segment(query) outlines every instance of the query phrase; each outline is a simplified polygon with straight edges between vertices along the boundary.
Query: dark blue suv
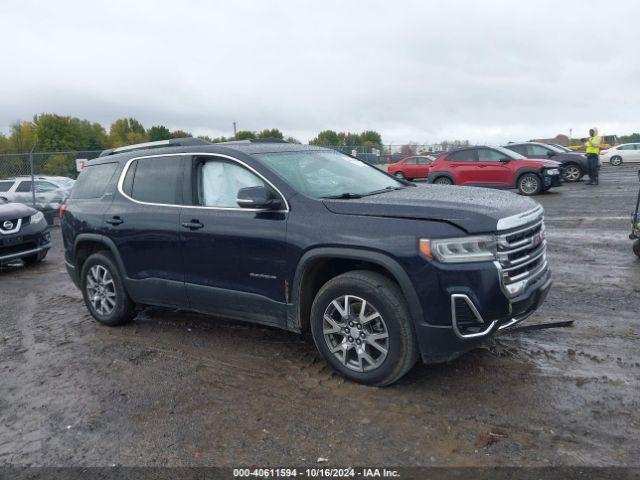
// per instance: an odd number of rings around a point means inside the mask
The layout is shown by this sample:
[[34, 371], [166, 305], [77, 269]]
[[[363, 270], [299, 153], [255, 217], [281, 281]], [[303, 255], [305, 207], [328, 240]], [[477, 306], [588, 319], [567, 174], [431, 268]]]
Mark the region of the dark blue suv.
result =
[[551, 283], [547, 260], [542, 207], [533, 200], [510, 193], [476, 188], [435, 185], [417, 185], [393, 177], [360, 160], [329, 149], [278, 142], [237, 142], [211, 144], [195, 139], [175, 139], [165, 149], [153, 143], [107, 151], [87, 164], [63, 210], [62, 227], [67, 268], [94, 318], [105, 325], [119, 325], [132, 319], [139, 304], [185, 309], [273, 326], [296, 332], [310, 332], [319, 351], [336, 371], [348, 378], [365, 384], [388, 385], [403, 376], [420, 357], [426, 362], [440, 362], [454, 358], [485, 339], [516, 324], [536, 310], [546, 296]]

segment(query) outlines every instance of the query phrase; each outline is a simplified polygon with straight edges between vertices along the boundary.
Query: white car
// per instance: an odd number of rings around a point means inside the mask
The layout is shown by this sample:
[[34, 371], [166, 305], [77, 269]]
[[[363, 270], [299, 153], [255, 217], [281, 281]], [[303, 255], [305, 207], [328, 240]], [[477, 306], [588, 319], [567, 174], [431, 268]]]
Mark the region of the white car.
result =
[[[47, 214], [56, 211], [59, 207], [61, 202], [67, 198], [70, 193], [73, 183], [67, 181], [66, 177], [40, 176], [34, 177], [35, 185], [35, 199], [36, 203], [35, 208]], [[0, 179], [0, 196], [4, 197], [13, 202], [23, 203], [29, 205], [33, 204], [32, 183], [30, 176], [22, 176], [4, 179]]]
[[600, 153], [600, 159], [603, 163], [607, 161], [612, 165], [617, 166], [621, 165], [624, 163], [631, 163], [640, 162], [640, 143], [628, 143], [612, 147]]

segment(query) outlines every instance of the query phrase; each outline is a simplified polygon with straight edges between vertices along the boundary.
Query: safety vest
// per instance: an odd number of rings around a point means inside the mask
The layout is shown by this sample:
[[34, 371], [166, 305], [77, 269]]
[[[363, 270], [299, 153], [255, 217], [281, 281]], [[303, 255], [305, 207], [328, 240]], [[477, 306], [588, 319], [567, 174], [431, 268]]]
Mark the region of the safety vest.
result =
[[595, 136], [590, 138], [585, 142], [585, 146], [586, 148], [585, 150], [587, 154], [594, 154], [598, 155], [600, 151], [601, 137], [598, 135]]

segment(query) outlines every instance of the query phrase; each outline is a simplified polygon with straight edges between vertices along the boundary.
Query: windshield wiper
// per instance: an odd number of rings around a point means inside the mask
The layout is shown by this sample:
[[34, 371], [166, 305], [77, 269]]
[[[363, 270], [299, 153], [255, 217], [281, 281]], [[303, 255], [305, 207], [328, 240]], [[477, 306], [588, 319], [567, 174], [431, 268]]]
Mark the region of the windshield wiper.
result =
[[398, 187], [388, 186], [383, 189], [377, 190], [376, 190], [362, 194], [361, 196], [366, 196], [378, 194], [387, 192], [391, 191], [400, 190], [404, 188], [405, 187]]
[[321, 198], [330, 199], [353, 199], [362, 198], [361, 194], [352, 193], [350, 192], [346, 192], [338, 195], [332, 195], [324, 196]]

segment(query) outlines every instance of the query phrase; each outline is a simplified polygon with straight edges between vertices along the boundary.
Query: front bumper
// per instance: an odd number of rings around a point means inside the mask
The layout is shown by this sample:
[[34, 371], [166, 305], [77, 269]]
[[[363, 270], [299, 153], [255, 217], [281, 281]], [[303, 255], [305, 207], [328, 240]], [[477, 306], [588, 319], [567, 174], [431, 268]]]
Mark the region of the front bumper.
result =
[[561, 186], [562, 184], [562, 176], [561, 174], [555, 175], [545, 175], [547, 174], [543, 175], [543, 181], [544, 187], [545, 189], [555, 187]]
[[[450, 314], [450, 321], [448, 325], [440, 325], [424, 323], [416, 325], [416, 333], [423, 361], [427, 363], [437, 363], [451, 360], [476, 347], [491, 337], [508, 330], [523, 321], [535, 312], [545, 300], [552, 284], [550, 269], [546, 268], [543, 273], [530, 284], [523, 293], [514, 298], [509, 299], [501, 292], [499, 299], [494, 297], [490, 300], [482, 295], [483, 287], [474, 292], [467, 289], [455, 289], [449, 291], [448, 302], [448, 310]], [[458, 314], [460, 305], [466, 306], [477, 321], [477, 328], [471, 331], [463, 329]], [[496, 307], [496, 303], [502, 304]]]
[[15, 234], [0, 237], [0, 265], [9, 263], [16, 260], [45, 252], [51, 248], [51, 240], [50, 233], [45, 222], [39, 222], [44, 225], [30, 225], [24, 228]]

